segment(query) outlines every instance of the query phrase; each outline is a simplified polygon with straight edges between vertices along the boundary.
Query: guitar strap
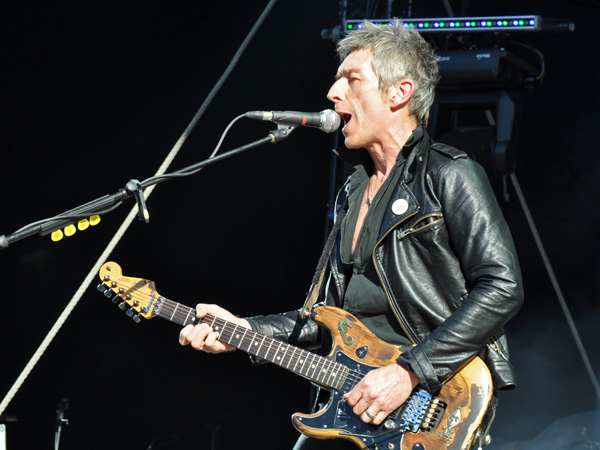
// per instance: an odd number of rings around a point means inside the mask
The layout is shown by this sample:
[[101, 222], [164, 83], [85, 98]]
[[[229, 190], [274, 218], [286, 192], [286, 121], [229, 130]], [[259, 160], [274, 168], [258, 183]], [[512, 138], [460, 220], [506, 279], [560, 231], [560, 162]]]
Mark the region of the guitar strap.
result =
[[319, 297], [327, 269], [327, 265], [333, 251], [343, 219], [347, 212], [347, 192], [349, 185], [348, 183], [342, 191], [345, 196], [343, 205], [336, 217], [317, 265], [315, 273], [313, 277], [311, 285], [300, 314], [302, 318], [306, 319], [310, 316], [312, 309]]

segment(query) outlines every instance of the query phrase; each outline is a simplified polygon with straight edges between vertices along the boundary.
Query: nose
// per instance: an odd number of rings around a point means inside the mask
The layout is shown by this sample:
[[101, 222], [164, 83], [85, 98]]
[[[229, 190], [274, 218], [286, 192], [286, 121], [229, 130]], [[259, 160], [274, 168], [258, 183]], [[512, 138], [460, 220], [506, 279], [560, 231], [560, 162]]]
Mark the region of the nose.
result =
[[331, 101], [335, 103], [339, 102], [342, 100], [343, 96], [343, 91], [342, 84], [343, 78], [339, 78], [341, 79], [336, 80], [331, 87], [327, 95], [327, 98]]

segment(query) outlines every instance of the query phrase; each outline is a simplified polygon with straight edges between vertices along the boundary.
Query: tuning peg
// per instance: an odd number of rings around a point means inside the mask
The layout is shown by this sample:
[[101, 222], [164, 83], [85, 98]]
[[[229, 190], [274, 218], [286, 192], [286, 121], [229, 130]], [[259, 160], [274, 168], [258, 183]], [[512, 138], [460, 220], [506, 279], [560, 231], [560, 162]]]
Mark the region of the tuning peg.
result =
[[117, 306], [122, 310], [125, 311], [128, 307], [129, 305], [124, 301], [122, 302]]
[[118, 294], [116, 294], [112, 297], [111, 301], [115, 304], [120, 300], [120, 298]]
[[126, 311], [126, 315], [129, 317], [131, 317], [134, 322], [138, 323], [142, 320], [141, 319], [139, 314], [135, 314], [136, 311], [132, 308], [131, 308]]
[[[111, 296], [113, 296], [113, 292], [109, 287], [102, 283], [97, 286], [97, 290], [101, 292], [105, 297], [113, 299], [112, 300], [114, 304], [115, 302], [114, 297]], [[117, 294], [114, 296], [118, 298]]]

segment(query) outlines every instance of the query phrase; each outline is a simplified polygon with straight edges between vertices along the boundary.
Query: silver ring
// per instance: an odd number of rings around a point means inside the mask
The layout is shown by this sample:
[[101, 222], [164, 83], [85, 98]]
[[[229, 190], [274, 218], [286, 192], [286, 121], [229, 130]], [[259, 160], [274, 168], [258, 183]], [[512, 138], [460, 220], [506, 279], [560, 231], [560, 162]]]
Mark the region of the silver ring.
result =
[[374, 416], [367, 410], [366, 409], [365, 413], [367, 417], [371, 420], [375, 419], [374, 418]]

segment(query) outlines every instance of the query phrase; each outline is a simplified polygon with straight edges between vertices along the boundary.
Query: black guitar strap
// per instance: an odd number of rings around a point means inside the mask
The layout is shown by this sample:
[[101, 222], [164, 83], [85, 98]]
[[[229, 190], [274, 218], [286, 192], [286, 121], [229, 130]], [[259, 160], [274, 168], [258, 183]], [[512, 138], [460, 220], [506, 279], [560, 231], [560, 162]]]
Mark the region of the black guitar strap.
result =
[[333, 251], [341, 226], [343, 219], [347, 212], [347, 185], [342, 191], [345, 196], [343, 206], [337, 214], [332, 228], [326, 242], [315, 271], [310, 288], [300, 314], [301, 317], [305, 319], [309, 317], [313, 308], [319, 297], [327, 269], [327, 265]]

